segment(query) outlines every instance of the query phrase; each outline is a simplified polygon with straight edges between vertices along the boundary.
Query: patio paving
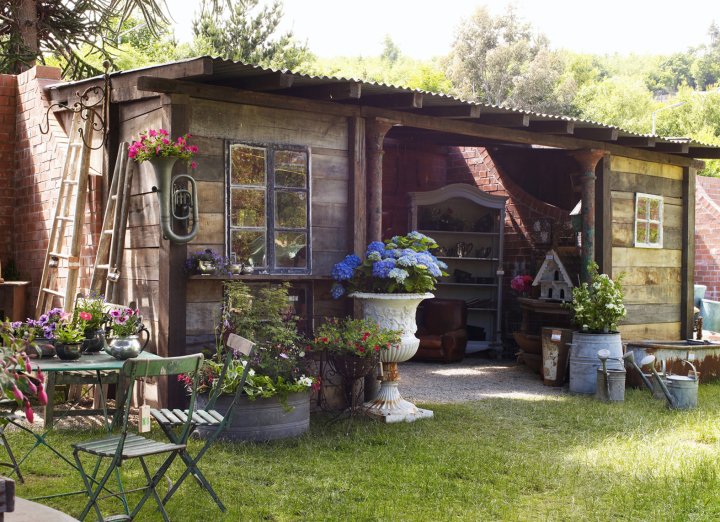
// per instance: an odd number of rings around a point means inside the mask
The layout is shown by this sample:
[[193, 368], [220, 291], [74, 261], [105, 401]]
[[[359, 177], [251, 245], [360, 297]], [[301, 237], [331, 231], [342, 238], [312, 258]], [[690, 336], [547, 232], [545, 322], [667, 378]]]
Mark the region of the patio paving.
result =
[[533, 372], [526, 366], [513, 360], [493, 360], [476, 355], [466, 356], [462, 362], [449, 364], [421, 362], [408, 362], [399, 364], [399, 369], [401, 381], [399, 387], [402, 397], [412, 402], [427, 403], [452, 403], [497, 398], [510, 398], [530, 400], [540, 400], [567, 394], [567, 388], [544, 386], [539, 374]]

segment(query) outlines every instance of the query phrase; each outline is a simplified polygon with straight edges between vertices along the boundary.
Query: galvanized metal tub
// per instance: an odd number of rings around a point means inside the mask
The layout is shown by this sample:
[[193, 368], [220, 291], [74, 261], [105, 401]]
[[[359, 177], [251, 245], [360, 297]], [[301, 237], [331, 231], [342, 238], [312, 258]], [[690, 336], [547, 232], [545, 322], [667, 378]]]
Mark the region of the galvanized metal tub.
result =
[[[309, 391], [290, 394], [287, 398], [287, 407], [276, 397], [251, 400], [244, 396], [239, 397], [233, 412], [233, 417], [230, 423], [220, 437], [227, 440], [239, 440], [264, 441], [295, 437], [304, 434], [309, 429], [310, 410]], [[214, 409], [225, 415], [233, 397], [224, 395], [219, 397]], [[204, 439], [214, 432], [214, 428], [208, 428], [198, 427], [197, 434]], [[207, 395], [198, 395], [197, 400], [198, 408], [204, 408], [207, 403]]]
[[623, 370], [625, 365], [621, 362], [623, 351], [621, 338], [619, 333], [598, 334], [591, 334], [579, 332], [573, 332], [570, 361], [569, 391], [573, 393], [586, 394], [595, 394], [597, 382], [597, 369], [602, 366], [597, 355], [601, 349], [606, 349], [611, 353], [606, 364], [608, 369], [614, 369]]
[[673, 409], [691, 409], [697, 406], [698, 392], [698, 385], [699, 381], [695, 377], [685, 376], [673, 375], [667, 377], [667, 387], [674, 400]]
[[[692, 340], [673, 341], [651, 340], [649, 341], [631, 341], [627, 343], [627, 351], [633, 351], [637, 362], [647, 355], [655, 355], [657, 363], [666, 363], [668, 373], [685, 374], [688, 369], [681, 361], [689, 360], [702, 375], [703, 383], [711, 382], [720, 378], [720, 343], [715, 342]], [[631, 372], [628, 381], [628, 385], [642, 387], [639, 376], [632, 375], [636, 372]]]

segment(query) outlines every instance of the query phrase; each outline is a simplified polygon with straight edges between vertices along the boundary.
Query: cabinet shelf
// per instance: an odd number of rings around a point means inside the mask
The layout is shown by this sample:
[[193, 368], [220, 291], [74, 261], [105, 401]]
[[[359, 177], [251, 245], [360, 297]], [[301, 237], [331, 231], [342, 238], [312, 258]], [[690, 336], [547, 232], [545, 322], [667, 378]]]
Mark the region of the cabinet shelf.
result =
[[483, 308], [469, 307], [466, 309], [470, 312], [496, 312], [497, 308]]
[[495, 262], [500, 260], [497, 258], [487, 258], [465, 257], [441, 256], [435, 256], [439, 259], [445, 261], [445, 260], [456, 261], [476, 261]]
[[499, 236], [499, 232], [484, 232], [462, 231], [456, 231], [434, 230], [419, 230], [420, 233], [427, 235], [431, 237], [434, 234], [442, 233], [440, 234], [447, 234], [463, 236], [478, 236], [495, 237]]
[[497, 287], [497, 284], [485, 284], [467, 283], [445, 282], [438, 282], [437, 285], [448, 286], [471, 287]]

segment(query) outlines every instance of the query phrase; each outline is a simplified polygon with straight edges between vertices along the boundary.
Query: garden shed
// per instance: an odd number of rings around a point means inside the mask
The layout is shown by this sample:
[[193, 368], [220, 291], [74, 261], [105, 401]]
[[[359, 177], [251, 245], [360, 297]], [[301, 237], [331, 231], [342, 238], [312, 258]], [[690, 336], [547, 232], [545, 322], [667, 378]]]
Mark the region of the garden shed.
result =
[[[160, 237], [159, 210], [150, 167], [143, 163], [134, 177], [121, 280], [123, 300], [136, 300], [151, 323], [159, 354], [174, 355], [195, 351], [212, 340], [214, 314], [222, 299], [223, 276], [186, 275], [184, 265], [189, 254], [207, 248], [253, 261], [255, 273], [233, 277], [255, 284], [290, 281], [297, 309], [309, 329], [318, 317], [347, 313], [352, 305], [331, 299], [331, 266], [349, 252], [363, 253], [368, 242], [408, 231], [412, 212], [410, 194], [437, 190], [450, 184], [467, 184], [506, 200], [501, 224], [485, 210], [474, 215], [470, 206], [457, 219], [456, 230], [442, 230], [450, 268], [472, 273], [473, 281], [458, 283], [451, 278], [442, 282], [450, 292], [453, 284], [476, 284], [476, 325], [500, 335], [486, 342], [498, 346], [518, 311], [508, 281], [516, 274], [535, 274], [550, 247], [563, 256], [597, 261], [601, 270], [616, 276], [624, 272], [628, 315], [621, 328], [625, 339], [681, 339], [692, 334], [695, 176], [702, 164], [694, 158], [719, 158], [720, 149], [693, 142], [640, 135], [593, 122], [466, 102], [453, 97], [349, 79], [310, 76], [266, 69], [207, 56], [180, 62], [110, 74], [110, 105], [107, 124], [106, 172], [112, 172], [118, 148], [148, 128], [166, 128], [174, 137], [188, 132], [199, 149], [196, 172], [200, 230], [190, 244], [175, 244]], [[44, 81], [38, 92], [44, 103], [73, 103], [77, 92], [104, 80], [100, 77], [73, 83]], [[497, 250], [473, 250], [482, 234], [501, 233], [505, 236]], [[582, 200], [582, 226], [574, 229], [569, 214]], [[29, 213], [38, 202], [21, 200], [16, 216]], [[20, 260], [27, 254], [21, 241], [8, 254]], [[25, 276], [34, 282], [39, 278], [38, 267], [25, 267]], [[576, 282], [579, 274], [567, 265], [570, 277]], [[39, 190], [28, 183], [23, 190], [29, 193]], [[453, 210], [452, 200], [438, 211]], [[61, 107], [54, 113], [63, 121]]]

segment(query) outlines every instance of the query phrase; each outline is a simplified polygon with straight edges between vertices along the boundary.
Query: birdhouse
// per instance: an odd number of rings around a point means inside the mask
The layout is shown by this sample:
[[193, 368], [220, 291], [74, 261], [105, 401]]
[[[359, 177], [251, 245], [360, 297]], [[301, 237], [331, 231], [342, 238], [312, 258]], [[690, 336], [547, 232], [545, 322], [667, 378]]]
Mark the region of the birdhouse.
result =
[[533, 282], [533, 286], [540, 286], [540, 299], [544, 300], [563, 301], [571, 301], [573, 285], [569, 276], [559, 256], [554, 250], [550, 250], [546, 255], [543, 263]]

